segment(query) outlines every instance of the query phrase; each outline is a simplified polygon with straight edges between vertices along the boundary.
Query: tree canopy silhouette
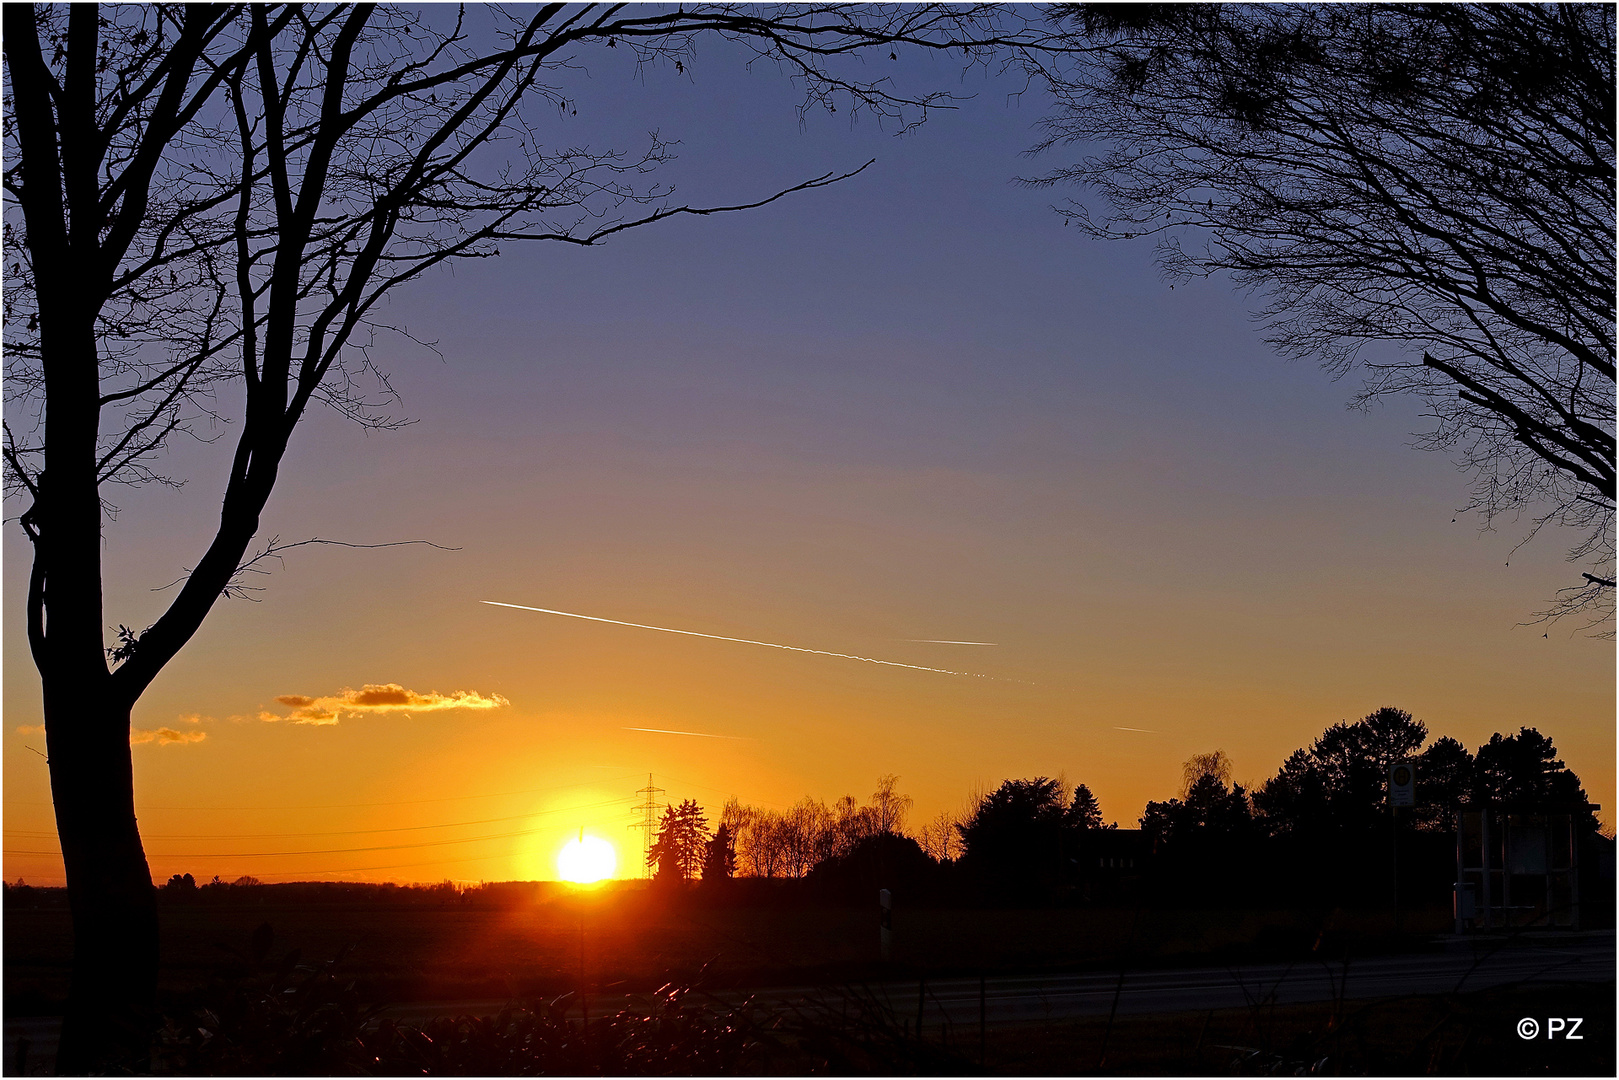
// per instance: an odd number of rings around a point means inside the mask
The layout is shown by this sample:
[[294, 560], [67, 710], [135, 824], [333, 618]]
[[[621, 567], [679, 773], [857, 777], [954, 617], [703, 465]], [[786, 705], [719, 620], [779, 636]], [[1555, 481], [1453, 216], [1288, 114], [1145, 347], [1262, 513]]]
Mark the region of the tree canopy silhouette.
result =
[[1522, 811], [1547, 811], [1572, 812], [1581, 830], [1594, 832], [1597, 824], [1578, 776], [1559, 759], [1552, 739], [1532, 727], [1522, 727], [1516, 735], [1494, 734], [1478, 751], [1473, 760], [1473, 802], [1478, 804], [1497, 803]]
[[1193, 781], [1184, 798], [1158, 802], [1149, 801], [1140, 820], [1141, 830], [1157, 845], [1187, 845], [1211, 838], [1244, 835], [1252, 829], [1253, 817], [1248, 794], [1240, 784], [1227, 785], [1215, 773], [1203, 773]]
[[1253, 803], [1274, 833], [1364, 830], [1378, 822], [1385, 813], [1388, 769], [1396, 762], [1416, 754], [1427, 738], [1426, 726], [1403, 710], [1386, 706], [1356, 722], [1342, 722], [1328, 727], [1309, 749], [1297, 750], [1285, 761], [1278, 774], [1254, 792]]
[[1435, 740], [1415, 760], [1416, 782], [1414, 818], [1419, 827], [1436, 832], [1455, 828], [1455, 813], [1469, 800], [1473, 786], [1474, 758], [1462, 744], [1454, 738], [1446, 736]]
[[1313, 357], [1337, 377], [1362, 363], [1368, 375], [1356, 403], [1415, 394], [1432, 420], [1417, 446], [1454, 452], [1475, 481], [1469, 506], [1490, 521], [1524, 511], [1577, 532], [1569, 558], [1586, 569], [1544, 614], [1612, 615], [1614, 579], [1615, 12], [1612, 5], [1080, 5], [1058, 6], [1053, 20], [1103, 54], [1047, 73], [1058, 102], [1038, 151], [1073, 145], [1100, 151], [1029, 182], [1084, 186], [1108, 204], [1070, 206], [1068, 218], [1101, 238], [1157, 237], [1163, 273], [1174, 282], [1224, 271], [1259, 294], [1270, 339], [1287, 357]]
[[701, 875], [702, 882], [708, 884], [729, 879], [733, 876], [736, 866], [735, 844], [730, 825], [722, 820], [704, 850]]
[[1274, 777], [1254, 792], [1253, 802], [1267, 829], [1275, 835], [1365, 832], [1387, 819], [1387, 776], [1392, 763], [1410, 758], [1416, 767], [1416, 803], [1408, 817], [1420, 829], [1443, 832], [1455, 829], [1457, 810], [1495, 805], [1521, 810], [1572, 813], [1583, 831], [1595, 831], [1596, 821], [1578, 777], [1559, 759], [1551, 738], [1525, 726], [1515, 736], [1496, 733], [1473, 755], [1456, 739], [1441, 736], [1423, 750], [1427, 727], [1404, 711], [1387, 706], [1359, 721], [1333, 724], [1308, 748], [1294, 751]]
[[1059, 871], [1067, 822], [1061, 781], [1045, 777], [1022, 780], [1010, 779], [982, 798], [968, 819], [959, 826], [964, 851], [963, 863], [990, 881], [1027, 883], [1051, 877]]
[[1071, 829], [1079, 831], [1104, 828], [1099, 802], [1086, 784], [1080, 784], [1075, 787], [1072, 799], [1065, 815], [1066, 824]]
[[694, 880], [704, 868], [709, 851], [710, 840], [705, 812], [695, 800], [687, 799], [678, 804], [668, 805], [661, 819], [655, 841], [651, 844], [647, 855], [648, 865], [656, 867], [657, 879], [666, 882]]

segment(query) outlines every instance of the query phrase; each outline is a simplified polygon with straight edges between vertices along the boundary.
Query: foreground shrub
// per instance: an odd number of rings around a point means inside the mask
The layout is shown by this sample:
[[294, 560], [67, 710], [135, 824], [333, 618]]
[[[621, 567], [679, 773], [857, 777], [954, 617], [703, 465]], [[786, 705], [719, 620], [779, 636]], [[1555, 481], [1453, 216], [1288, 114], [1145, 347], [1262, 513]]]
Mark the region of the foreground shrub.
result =
[[383, 1015], [379, 1008], [362, 1004], [353, 984], [338, 977], [341, 959], [308, 965], [295, 949], [271, 964], [272, 930], [261, 924], [245, 952], [236, 951], [193, 1004], [171, 1011], [155, 1040], [150, 1065], [155, 1073], [171, 1075], [416, 1075], [420, 1076], [840, 1074], [961, 1073], [974, 1071], [973, 1062], [940, 1040], [925, 1040], [871, 992], [855, 989], [766, 1006], [752, 998], [725, 1000], [685, 984], [667, 984], [648, 995], [610, 998], [612, 1008], [597, 1013], [577, 994], [510, 1006], [491, 1016], [457, 1016], [412, 1023]]

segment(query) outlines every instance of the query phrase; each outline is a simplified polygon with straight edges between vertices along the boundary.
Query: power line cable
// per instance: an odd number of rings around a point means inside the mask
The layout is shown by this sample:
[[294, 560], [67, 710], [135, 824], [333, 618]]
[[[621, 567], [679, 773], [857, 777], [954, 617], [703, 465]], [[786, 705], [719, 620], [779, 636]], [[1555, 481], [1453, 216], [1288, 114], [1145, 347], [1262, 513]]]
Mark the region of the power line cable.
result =
[[[542, 827], [474, 837], [445, 839], [406, 844], [382, 845], [336, 849], [313, 849], [293, 851], [212, 853], [152, 853], [151, 858], [190, 858], [197, 859], [278, 857], [388, 850], [400, 850], [486, 841], [532, 835], [545, 831]], [[629, 801], [627, 796], [598, 803], [540, 812], [545, 813], [560, 813], [594, 809]], [[2, 853], [8, 855], [60, 855], [60, 851], [37, 851], [6, 848]], [[529, 817], [538, 815], [523, 815]]]
[[[545, 814], [569, 812], [569, 810], [588, 809], [627, 800], [627, 795], [600, 803], [587, 804], [583, 806], [552, 809], [496, 818], [460, 822], [403, 827], [287, 833], [235, 834], [168, 834], [142, 833], [142, 841], [209, 840], [235, 840], [377, 834], [416, 831], [431, 829], [450, 828], [527, 819]], [[7, 831], [6, 836], [30, 839], [55, 838], [56, 832]]]
[[[286, 871], [265, 873], [263, 877], [295, 877], [303, 873], [327, 874], [350, 873], [366, 873], [384, 870], [412, 868], [426, 866], [440, 866], [455, 865], [475, 861], [484, 861], [507, 857], [503, 852], [489, 855], [475, 856], [452, 859], [365, 867], [356, 867], [314, 871]], [[375, 884], [368, 882], [356, 882], [356, 884]]]
[[[728, 798], [740, 798], [735, 791], [729, 791], [711, 786], [689, 781], [664, 772], [665, 779], [687, 787], [694, 787], [724, 795]], [[756, 802], [761, 804], [785, 809], [788, 805], [766, 800], [750, 800], [746, 803], [751, 804]]]
[[[137, 809], [143, 812], [152, 810], [173, 811], [253, 811], [337, 809], [426, 804], [453, 801], [532, 794], [541, 794], [578, 788], [611, 784], [634, 778], [640, 774], [631, 773], [619, 777], [537, 789], [474, 794], [427, 799], [342, 804], [309, 804], [286, 806], [186, 806], [140, 805]], [[5, 800], [8, 805], [23, 806], [53, 806], [51, 801]]]

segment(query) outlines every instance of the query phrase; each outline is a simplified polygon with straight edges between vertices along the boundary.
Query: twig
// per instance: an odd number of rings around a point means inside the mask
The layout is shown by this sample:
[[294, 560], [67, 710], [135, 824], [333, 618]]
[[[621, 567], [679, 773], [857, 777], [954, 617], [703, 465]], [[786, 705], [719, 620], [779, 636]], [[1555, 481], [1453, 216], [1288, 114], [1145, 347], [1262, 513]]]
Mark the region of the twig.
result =
[[[234, 596], [251, 599], [244, 594], [261, 590], [241, 584], [239, 580], [244, 573], [254, 573], [263, 574], [268, 572], [255, 567], [257, 563], [270, 558], [280, 559], [282, 553], [298, 547], [315, 544], [360, 549], [376, 549], [398, 546], [421, 545], [445, 551], [460, 551], [461, 547], [449, 547], [428, 541], [417, 539], [376, 544], [360, 544], [317, 537], [281, 545], [274, 536], [265, 548], [238, 566], [224, 592], [227, 598]], [[187, 580], [192, 572], [189, 567], [185, 574], [163, 586], [155, 588], [150, 591], [164, 591]]]

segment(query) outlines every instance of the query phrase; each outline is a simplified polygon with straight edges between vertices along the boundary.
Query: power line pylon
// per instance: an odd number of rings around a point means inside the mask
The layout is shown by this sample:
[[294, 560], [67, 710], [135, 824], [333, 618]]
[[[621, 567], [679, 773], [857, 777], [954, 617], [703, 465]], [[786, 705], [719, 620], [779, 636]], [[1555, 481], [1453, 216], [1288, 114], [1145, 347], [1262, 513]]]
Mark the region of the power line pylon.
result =
[[653, 775], [648, 773], [648, 785], [634, 794], [644, 796], [643, 802], [632, 808], [632, 812], [641, 813], [642, 820], [630, 824], [627, 828], [644, 830], [643, 839], [643, 859], [644, 875], [650, 878], [652, 874], [650, 859], [651, 838], [655, 829], [654, 814], [661, 806], [656, 796], [666, 794], [666, 790], [653, 785]]

